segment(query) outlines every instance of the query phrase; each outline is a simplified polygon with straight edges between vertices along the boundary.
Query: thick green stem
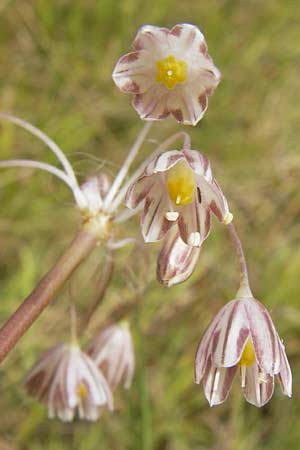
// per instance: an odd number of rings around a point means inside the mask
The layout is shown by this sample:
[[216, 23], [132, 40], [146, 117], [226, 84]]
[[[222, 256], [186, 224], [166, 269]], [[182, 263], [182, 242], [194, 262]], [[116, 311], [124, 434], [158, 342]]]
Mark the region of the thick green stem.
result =
[[6, 356], [14, 347], [19, 340], [43, 311], [56, 296], [65, 283], [76, 269], [86, 258], [96, 246], [99, 239], [99, 228], [87, 224], [81, 229], [68, 248], [53, 267], [41, 280], [29, 296], [24, 301], [11, 317], [7, 321], [0, 330], [0, 362], [2, 362]]

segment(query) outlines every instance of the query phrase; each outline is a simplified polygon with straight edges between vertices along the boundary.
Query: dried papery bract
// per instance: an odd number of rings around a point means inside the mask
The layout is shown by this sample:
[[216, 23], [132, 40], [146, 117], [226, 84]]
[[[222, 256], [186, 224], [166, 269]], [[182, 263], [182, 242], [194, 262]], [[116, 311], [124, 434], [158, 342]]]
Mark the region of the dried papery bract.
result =
[[190, 246], [184, 243], [181, 238], [178, 231], [173, 227], [166, 235], [163, 241], [162, 247], [157, 259], [157, 278], [160, 283], [166, 286], [170, 287], [176, 284], [184, 282], [191, 276], [197, 265], [200, 255], [200, 247], [196, 247]]
[[141, 227], [143, 236], [146, 242], [154, 242], [163, 238], [172, 227], [178, 227], [181, 239], [188, 245], [199, 247], [209, 234], [211, 227], [211, 213], [213, 212], [220, 222], [227, 224], [231, 222], [232, 217], [225, 197], [212, 174], [210, 163], [206, 156], [195, 150], [184, 149], [180, 151], [176, 150], [167, 151], [154, 158], [147, 166], [143, 174], [132, 184], [127, 193], [126, 200], [126, 205], [133, 210], [144, 203], [144, 209], [141, 220]]
[[284, 346], [278, 335], [271, 318], [264, 306], [252, 297], [239, 297], [225, 305], [212, 321], [203, 336], [198, 348], [195, 363], [195, 375], [196, 383], [203, 381], [205, 396], [211, 406], [223, 403], [227, 398], [236, 372], [240, 372], [242, 390], [247, 401], [258, 407], [265, 405], [271, 398], [274, 390], [274, 377], [277, 376], [282, 392], [289, 397], [292, 395], [292, 377]]
[[147, 25], [142, 27], [138, 32], [133, 44], [134, 51], [123, 56], [119, 60], [113, 72], [113, 80], [121, 91], [125, 93], [130, 93], [134, 94], [133, 105], [142, 119], [149, 120], [160, 120], [172, 115], [179, 123], [195, 125], [201, 120], [208, 106], [208, 96], [212, 94], [220, 80], [221, 76], [208, 53], [204, 36], [196, 26], [189, 24], [179, 24], [170, 29]]
[[113, 400], [109, 385], [101, 372], [89, 356], [82, 352], [77, 345], [70, 345], [60, 344], [46, 352], [33, 367], [28, 374], [25, 380], [25, 387], [28, 393], [39, 400], [48, 404], [48, 413], [50, 418], [59, 417], [62, 421], [69, 422], [73, 420], [77, 412], [80, 419], [85, 419], [90, 421], [94, 421], [98, 419], [102, 408], [106, 407], [111, 410], [113, 409]]
[[102, 370], [106, 377], [110, 386], [114, 388], [121, 383], [123, 383], [125, 388], [129, 388], [131, 384], [134, 372], [135, 362], [133, 343], [128, 323], [124, 322], [117, 325], [112, 325], [105, 329], [88, 344], [86, 351], [94, 361], [97, 366]]

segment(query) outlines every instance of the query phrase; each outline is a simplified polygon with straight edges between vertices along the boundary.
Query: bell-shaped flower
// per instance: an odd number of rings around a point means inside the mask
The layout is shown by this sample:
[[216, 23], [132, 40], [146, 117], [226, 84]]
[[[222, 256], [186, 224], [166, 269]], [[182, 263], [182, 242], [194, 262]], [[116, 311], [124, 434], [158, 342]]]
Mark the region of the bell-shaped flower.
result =
[[198, 348], [195, 363], [195, 379], [198, 384], [203, 380], [204, 392], [210, 406], [223, 403], [227, 398], [236, 372], [240, 372], [241, 384], [244, 396], [248, 402], [258, 407], [265, 405], [271, 399], [274, 389], [274, 376], [277, 376], [282, 392], [289, 397], [292, 395], [292, 377], [284, 346], [279, 337], [268, 311], [260, 302], [250, 297], [242, 297], [231, 301], [220, 310], [205, 332]]
[[199, 259], [200, 253], [200, 247], [193, 247], [184, 243], [181, 238], [177, 229], [173, 227], [167, 234], [164, 239], [162, 247], [157, 260], [157, 278], [160, 283], [166, 286], [170, 287], [176, 284], [186, 281], [192, 274], [195, 269]]
[[189, 24], [179, 24], [170, 29], [147, 25], [142, 27], [138, 32], [133, 44], [133, 52], [126, 54], [119, 59], [113, 72], [113, 80], [122, 92], [134, 94], [133, 105], [142, 119], [151, 120], [158, 120], [166, 118], [171, 114], [180, 123], [196, 125], [204, 115], [208, 105], [208, 96], [212, 94], [220, 80], [221, 76], [208, 53], [204, 36], [196, 26]]
[[188, 245], [199, 247], [210, 232], [211, 226], [211, 211], [215, 214], [219, 221], [227, 224], [231, 222], [233, 216], [229, 211], [227, 201], [212, 174], [210, 163], [206, 156], [195, 150], [184, 149], [180, 151], [173, 150], [162, 153], [148, 164], [144, 172], [130, 187], [126, 196], [126, 206], [133, 210], [144, 202], [144, 209], [141, 220], [141, 228], [145, 242], [154, 242], [162, 239], [172, 226], [178, 227], [181, 239]]
[[113, 401], [111, 391], [106, 380], [91, 358], [80, 350], [78, 346], [74, 345], [68, 346], [64, 344], [60, 344], [46, 352], [32, 368], [26, 378], [24, 384], [28, 393], [39, 400], [47, 403], [48, 407], [48, 414], [50, 418], [58, 417], [63, 421], [69, 422], [73, 420], [77, 410], [79, 418], [94, 421], [99, 418], [101, 408], [106, 406], [112, 411], [113, 405]]
[[88, 344], [86, 351], [94, 361], [97, 366], [105, 375], [111, 388], [114, 388], [121, 383], [124, 383], [124, 388], [129, 388], [131, 384], [134, 372], [135, 362], [134, 352], [132, 339], [129, 327], [126, 321], [118, 325], [112, 325], [105, 329]]

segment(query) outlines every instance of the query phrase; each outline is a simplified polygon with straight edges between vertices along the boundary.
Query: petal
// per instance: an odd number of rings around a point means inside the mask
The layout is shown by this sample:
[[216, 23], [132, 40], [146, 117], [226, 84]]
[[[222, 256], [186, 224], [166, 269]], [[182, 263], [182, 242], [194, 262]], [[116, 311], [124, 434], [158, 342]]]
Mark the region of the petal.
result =
[[214, 332], [214, 343], [212, 349], [212, 356], [213, 364], [220, 367], [228, 367], [236, 365], [240, 359], [246, 342], [249, 335], [249, 329], [248, 320], [242, 302], [238, 300], [235, 300], [226, 305], [224, 314], [220, 320]]
[[201, 175], [205, 177], [206, 181], [211, 182], [213, 181], [213, 176], [212, 174], [210, 162], [206, 156], [198, 151], [185, 149], [183, 152], [187, 162], [191, 168], [197, 175]]
[[231, 222], [233, 216], [229, 211], [228, 203], [221, 189], [215, 180], [211, 182], [207, 182], [203, 177], [198, 177], [197, 182], [198, 183], [201, 191], [203, 201], [209, 206], [211, 210], [216, 216], [220, 222], [227, 224]]
[[236, 366], [228, 368], [218, 368], [214, 366], [210, 360], [209, 360], [206, 368], [203, 380], [204, 392], [207, 399], [211, 407], [223, 403], [227, 399], [237, 369]]
[[142, 119], [153, 120], [160, 120], [168, 117], [169, 113], [168, 104], [167, 105], [168, 98], [168, 94], [159, 84], [155, 83], [148, 88], [145, 92], [135, 95], [133, 101], [133, 105], [136, 110]]
[[178, 85], [174, 91], [170, 92], [167, 99], [167, 109], [173, 116], [178, 123], [189, 125], [196, 125], [202, 116], [202, 108], [201, 111], [201, 115], [198, 121], [198, 108], [195, 113], [195, 109], [194, 101], [190, 104], [190, 97], [186, 93], [183, 87]]
[[280, 351], [280, 341], [271, 318], [267, 310], [261, 303], [254, 299], [248, 299], [243, 301], [249, 324], [253, 344], [257, 361], [259, 365], [265, 373], [272, 375], [278, 373], [280, 369], [281, 356]]
[[266, 381], [261, 381], [257, 364], [253, 364], [252, 366], [246, 368], [246, 373], [245, 386], [243, 389], [243, 393], [247, 401], [255, 406], [260, 407], [264, 406], [269, 401], [273, 394], [274, 388], [274, 379], [272, 376], [266, 375]]
[[280, 342], [280, 352], [281, 358], [280, 371], [278, 374], [278, 380], [283, 394], [288, 396], [291, 397], [292, 395], [292, 375], [289, 363], [286, 355], [284, 346], [282, 342]]
[[200, 247], [209, 234], [211, 227], [211, 215], [210, 211], [207, 207], [202, 204], [198, 204], [198, 193], [196, 192], [192, 203], [187, 205], [182, 206], [177, 210], [180, 210], [180, 213], [178, 221], [178, 225], [180, 233], [181, 238], [187, 245]]
[[164, 185], [160, 182], [156, 182], [146, 197], [144, 211], [141, 220], [141, 224], [142, 232], [145, 242], [154, 242], [159, 240], [163, 238], [163, 237], [172, 226], [174, 222], [168, 221], [165, 217], [165, 215], [168, 210], [168, 194], [166, 193]]
[[155, 55], [155, 59], [160, 59], [161, 55], [162, 55], [169, 51], [169, 41], [168, 43], [169, 30], [166, 28], [158, 27], [149, 25], [145, 25], [140, 28], [135, 39], [133, 43], [133, 48], [136, 50], [146, 50]]
[[202, 55], [207, 52], [205, 40], [204, 36], [199, 29], [199, 28], [194, 25], [190, 24], [183, 23], [175, 25], [171, 30], [169, 40], [170, 44], [180, 49], [180, 51], [184, 53], [191, 50], [191, 49], [195, 49], [201, 53]]
[[155, 158], [147, 167], [145, 171], [147, 174], [150, 173], [156, 173], [163, 172], [167, 171], [173, 167], [176, 163], [185, 158], [184, 153], [181, 151], [175, 150], [171, 150], [162, 153]]
[[180, 237], [177, 229], [174, 227], [167, 235], [163, 243], [163, 245], [158, 257], [157, 264], [157, 278], [160, 283], [169, 287], [179, 283], [182, 283], [190, 277], [195, 269], [200, 255], [200, 247], [192, 247], [185, 244]]
[[150, 53], [142, 50], [129, 53], [121, 57], [118, 61], [115, 67], [112, 75], [113, 79], [117, 86], [122, 92], [129, 93], [142, 94], [148, 90], [155, 82], [155, 67]]
[[211, 351], [214, 341], [214, 335], [217, 328], [221, 319], [222, 319], [226, 312], [228, 307], [231, 308], [231, 304], [235, 301], [230, 302], [221, 309], [210, 323], [203, 334], [203, 335], [198, 347], [195, 359], [195, 383], [199, 384], [204, 374], [205, 369], [207, 362], [210, 357]]
[[125, 203], [127, 207], [131, 209], [135, 209], [145, 198], [154, 186], [155, 182], [155, 178], [150, 176], [142, 176], [135, 182], [130, 186], [126, 194]]

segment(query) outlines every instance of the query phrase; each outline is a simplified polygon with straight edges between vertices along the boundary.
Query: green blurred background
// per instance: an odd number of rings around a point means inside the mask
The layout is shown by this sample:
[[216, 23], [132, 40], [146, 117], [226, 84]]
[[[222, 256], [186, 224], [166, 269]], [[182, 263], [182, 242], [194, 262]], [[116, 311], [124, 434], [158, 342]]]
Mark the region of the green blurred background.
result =
[[[237, 379], [226, 404], [211, 409], [204, 398], [202, 388], [193, 383], [193, 359], [199, 339], [209, 321], [225, 302], [233, 298], [238, 284], [237, 262], [225, 229], [215, 222], [213, 233], [203, 247], [198, 270], [185, 285], [169, 289], [160, 287], [155, 280], [155, 259], [160, 245], [147, 246], [150, 256], [146, 270], [138, 275], [146, 287], [145, 295], [135, 298], [134, 289], [137, 259], [129, 248], [118, 252], [115, 274], [106, 298], [83, 338], [84, 343], [126, 302], [136, 299], [129, 315], [136, 344], [137, 368], [132, 389], [126, 393], [120, 388], [116, 394], [116, 411], [112, 414], [104, 413], [99, 422], [92, 424], [77, 421], [67, 425], [47, 418], [46, 408], [26, 396], [21, 388], [24, 375], [39, 355], [58, 340], [67, 339], [69, 331], [68, 289], [45, 312], [2, 365], [0, 373], [0, 450], [199, 450], [207, 449], [230, 450], [292, 450], [300, 448], [300, 348], [300, 233], [299, 152], [300, 130], [300, 15], [299, 0], [156, 0], [152, 1], [132, 0], [0, 0], [0, 76], [1, 110], [23, 117], [49, 134], [67, 154], [81, 180], [103, 168], [112, 174], [116, 172], [142, 125], [130, 103], [130, 96], [120, 94], [111, 80], [111, 72], [118, 57], [128, 50], [138, 27], [146, 23], [170, 27], [179, 22], [193, 22], [201, 28], [207, 39], [210, 53], [223, 74], [223, 80], [210, 101], [210, 107], [200, 125], [190, 131], [194, 148], [203, 150], [211, 159], [215, 174], [227, 195], [248, 259], [253, 292], [269, 309], [280, 334], [284, 339], [294, 374], [293, 400], [283, 397], [278, 386], [271, 402], [260, 410], [244, 402]], [[0, 173], [0, 317], [3, 322], [31, 290], [72, 239], [81, 221], [70, 194], [63, 184], [47, 174], [11, 169]], [[54, 158], [39, 141], [20, 129], [0, 123], [0, 158], [33, 158], [56, 164]], [[100, 248], [75, 276], [72, 282], [80, 314], [84, 314], [94, 297], [103, 258]], [[153, 126], [150, 139], [161, 141], [181, 128], [171, 120]], [[136, 221], [119, 232], [125, 236], [139, 233]], [[156, 144], [147, 141], [140, 157], [149, 154]]]

